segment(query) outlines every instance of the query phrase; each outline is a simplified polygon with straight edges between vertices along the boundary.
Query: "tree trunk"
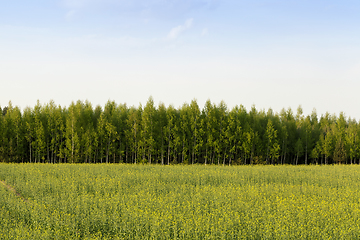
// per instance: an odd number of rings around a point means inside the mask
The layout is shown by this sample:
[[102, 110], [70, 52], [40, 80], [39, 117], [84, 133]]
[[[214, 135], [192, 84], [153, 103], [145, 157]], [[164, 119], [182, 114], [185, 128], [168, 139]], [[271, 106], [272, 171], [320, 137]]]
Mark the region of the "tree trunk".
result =
[[171, 134], [170, 135], [171, 131], [170, 125], [169, 123], [168, 133], [169, 131], [168, 140], [168, 152], [167, 161], [167, 165], [169, 165], [170, 153], [170, 140], [171, 142], [170, 138]]
[[298, 163], [299, 151], [297, 152], [296, 161], [296, 165], [298, 165]]
[[184, 142], [183, 140], [183, 144], [182, 155], [182, 163], [184, 163]]
[[307, 165], [307, 152], [308, 144], [307, 137], [307, 133], [306, 136], [306, 145], [305, 149], [306, 147], [305, 152], [305, 165]]
[[269, 143], [268, 141], [267, 150], [266, 163], [267, 164], [268, 164], [269, 156]]
[[147, 152], [148, 156], [147, 154], [148, 158], [148, 163], [151, 164], [152, 163], [151, 159], [152, 161], [151, 156], [150, 147], [148, 150], [148, 154]]
[[126, 153], [125, 160], [127, 164], [128, 162], [128, 144], [126, 144]]
[[106, 153], [106, 163], [110, 162], [109, 161], [109, 153], [110, 141], [110, 137], [109, 135], [108, 141]]
[[206, 149], [205, 162], [205, 166], [207, 164], [208, 154], [208, 147], [206, 142]]
[[163, 131], [161, 128], [161, 138], [162, 142], [161, 147], [161, 165], [164, 165], [164, 152], [163, 154], [164, 150], [164, 142]]
[[170, 153], [170, 144], [169, 142], [168, 148], [168, 152], [167, 161], [167, 165], [169, 165]]
[[31, 141], [29, 145], [30, 149], [30, 164], [32, 160], [32, 143]]

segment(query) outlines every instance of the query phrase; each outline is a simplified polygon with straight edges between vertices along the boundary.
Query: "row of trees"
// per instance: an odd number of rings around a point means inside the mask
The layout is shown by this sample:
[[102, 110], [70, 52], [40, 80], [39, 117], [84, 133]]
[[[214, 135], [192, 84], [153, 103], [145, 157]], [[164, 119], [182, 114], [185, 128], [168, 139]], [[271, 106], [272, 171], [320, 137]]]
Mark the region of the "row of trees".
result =
[[118, 105], [113, 101], [108, 101], [104, 108], [98, 106], [94, 108], [89, 101], [72, 103], [68, 108], [58, 106], [52, 101], [43, 106], [38, 102], [34, 108], [27, 107], [23, 111], [9, 102], [8, 106], [0, 110], [0, 158], [1, 162], [40, 162], [59, 163], [64, 162], [77, 163], [81, 162], [90, 163], [141, 163], [154, 163], [167, 164], [176, 163], [193, 164], [197, 163], [206, 164], [304, 164], [359, 163], [360, 126], [355, 120], [346, 118], [342, 112], [338, 117], [327, 113], [319, 118], [314, 110], [310, 116], [304, 116], [300, 106], [295, 116], [291, 109], [275, 113], [270, 109], [266, 112], [257, 110], [254, 106], [248, 111], [241, 105], [229, 110], [223, 101], [216, 105], [208, 100], [203, 109], [199, 108], [196, 100], [177, 109], [171, 105], [166, 107], [162, 102], [156, 107], [151, 96], [145, 106], [129, 107], [125, 104]]

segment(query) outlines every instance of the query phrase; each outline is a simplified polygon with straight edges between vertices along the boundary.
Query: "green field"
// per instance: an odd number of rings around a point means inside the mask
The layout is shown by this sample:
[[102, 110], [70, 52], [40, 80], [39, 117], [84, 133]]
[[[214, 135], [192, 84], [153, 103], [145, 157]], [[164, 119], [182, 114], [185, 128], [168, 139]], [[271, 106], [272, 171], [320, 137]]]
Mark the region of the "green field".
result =
[[360, 238], [360, 166], [236, 166], [232, 167], [212, 166], [196, 166], [123, 165], [19, 164], [0, 164], [0, 179], [16, 190], [18, 194], [10, 190], [4, 185], [0, 185], [0, 239], [356, 239]]

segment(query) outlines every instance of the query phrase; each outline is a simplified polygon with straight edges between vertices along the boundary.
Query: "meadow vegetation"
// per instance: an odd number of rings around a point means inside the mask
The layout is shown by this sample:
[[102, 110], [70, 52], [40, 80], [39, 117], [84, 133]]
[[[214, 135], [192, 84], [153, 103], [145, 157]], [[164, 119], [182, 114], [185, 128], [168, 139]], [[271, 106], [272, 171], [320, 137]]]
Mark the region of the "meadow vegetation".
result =
[[173, 165], [167, 166], [153, 165], [102, 164], [27, 164], [0, 164], [0, 179], [15, 189], [20, 196], [0, 184], [0, 239], [7, 239], [356, 239], [360, 237], [360, 165], [294, 166], [235, 166]]

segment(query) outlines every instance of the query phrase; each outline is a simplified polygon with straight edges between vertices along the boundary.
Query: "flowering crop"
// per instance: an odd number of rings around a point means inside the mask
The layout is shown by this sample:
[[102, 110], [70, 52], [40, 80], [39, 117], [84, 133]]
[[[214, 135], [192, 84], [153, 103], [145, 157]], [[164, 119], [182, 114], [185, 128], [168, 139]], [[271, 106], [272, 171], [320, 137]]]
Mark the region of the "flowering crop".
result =
[[228, 167], [195, 165], [191, 166], [125, 165], [114, 165], [99, 164], [95, 165], [59, 164], [0, 164], [0, 179], [16, 189], [22, 198], [0, 185], [0, 239], [235, 239], [356, 239], [360, 237], [360, 166], [240, 166]]

